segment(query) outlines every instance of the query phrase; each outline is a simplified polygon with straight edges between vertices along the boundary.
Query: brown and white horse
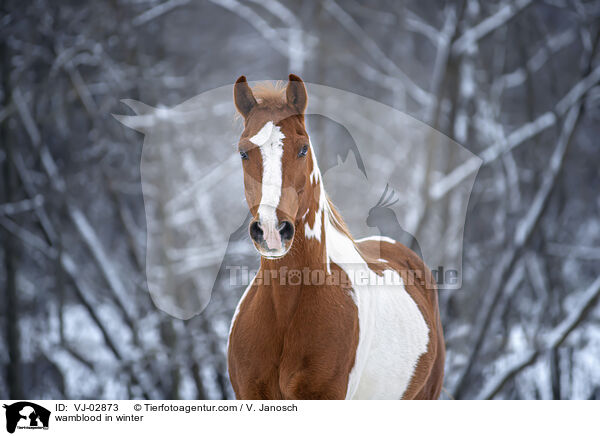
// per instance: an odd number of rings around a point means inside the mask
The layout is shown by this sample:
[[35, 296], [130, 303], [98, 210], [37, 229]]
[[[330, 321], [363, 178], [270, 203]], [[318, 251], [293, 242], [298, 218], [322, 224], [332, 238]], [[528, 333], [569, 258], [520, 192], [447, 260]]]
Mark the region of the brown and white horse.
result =
[[290, 74], [287, 88], [266, 85], [250, 88], [244, 76], [239, 77], [234, 87], [235, 106], [244, 119], [244, 130], [238, 143], [244, 175], [245, 194], [253, 218], [249, 227], [250, 236], [261, 257], [260, 269], [240, 300], [232, 321], [228, 347], [229, 374], [237, 399], [438, 399], [443, 381], [445, 348], [439, 315], [437, 293], [431, 273], [418, 256], [406, 247], [388, 238], [378, 237], [354, 240], [337, 211], [328, 199], [304, 121], [307, 98], [306, 88], [299, 77]]

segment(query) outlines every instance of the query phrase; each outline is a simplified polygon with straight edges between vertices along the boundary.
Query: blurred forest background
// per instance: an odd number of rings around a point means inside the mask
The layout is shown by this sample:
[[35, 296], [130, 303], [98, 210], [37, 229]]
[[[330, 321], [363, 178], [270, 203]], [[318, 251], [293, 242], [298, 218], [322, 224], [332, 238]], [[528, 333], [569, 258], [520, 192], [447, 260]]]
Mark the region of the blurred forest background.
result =
[[[110, 114], [127, 112], [118, 100], [131, 97], [151, 105], [176, 105], [204, 91], [230, 84], [243, 73], [251, 80], [285, 78], [290, 71], [311, 82], [347, 90], [398, 108], [441, 131], [483, 159], [469, 205], [465, 231], [462, 290], [441, 292], [441, 308], [448, 350], [445, 387], [453, 398], [600, 399], [600, 141], [600, 60], [599, 56], [600, 2], [575, 0], [429, 1], [360, 1], [198, 0], [27, 1], [3, 0], [0, 9], [0, 240], [0, 370], [0, 398], [102, 398], [207, 399], [232, 398], [225, 357], [228, 327], [241, 292], [217, 286], [205, 312], [185, 322], [171, 317], [154, 307], [145, 284], [145, 214], [140, 179], [140, 160], [143, 136], [119, 124]], [[459, 166], [425, 193], [429, 202], [441, 201], [458, 176], [471, 169]]]

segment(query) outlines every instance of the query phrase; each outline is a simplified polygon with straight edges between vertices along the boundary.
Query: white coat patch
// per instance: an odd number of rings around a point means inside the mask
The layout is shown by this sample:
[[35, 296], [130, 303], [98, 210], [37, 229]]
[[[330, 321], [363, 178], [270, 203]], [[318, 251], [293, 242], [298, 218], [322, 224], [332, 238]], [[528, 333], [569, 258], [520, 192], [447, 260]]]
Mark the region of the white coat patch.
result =
[[258, 210], [258, 216], [262, 225], [276, 227], [278, 220], [276, 214], [276, 209], [279, 204], [282, 188], [282, 170], [283, 140], [285, 137], [280, 128], [271, 121], [268, 121], [257, 134], [250, 138], [251, 142], [259, 146], [261, 152], [263, 164], [262, 190], [261, 201]]
[[[312, 212], [316, 215], [312, 229], [306, 222], [304, 231], [307, 238], [314, 238], [324, 244], [327, 261], [327, 268], [330, 273], [330, 263], [335, 263], [347, 274], [353, 285], [352, 297], [358, 309], [359, 327], [359, 339], [354, 366], [350, 373], [346, 395], [346, 399], [401, 399], [409, 385], [421, 355], [426, 353], [429, 340], [429, 328], [418, 306], [408, 293], [399, 272], [388, 269], [383, 272], [383, 279], [370, 269], [358, 251], [353, 241], [344, 233], [338, 230], [332, 223], [335, 218], [329, 207], [317, 164], [311, 145], [314, 165], [310, 180], [315, 183], [321, 182], [318, 210]], [[397, 244], [394, 240], [386, 237], [376, 236], [356, 241], [374, 240], [384, 243]], [[325, 239], [321, 241], [321, 224], [325, 230]], [[387, 263], [387, 259], [379, 259], [380, 262]], [[368, 279], [355, 280], [359, 277]]]

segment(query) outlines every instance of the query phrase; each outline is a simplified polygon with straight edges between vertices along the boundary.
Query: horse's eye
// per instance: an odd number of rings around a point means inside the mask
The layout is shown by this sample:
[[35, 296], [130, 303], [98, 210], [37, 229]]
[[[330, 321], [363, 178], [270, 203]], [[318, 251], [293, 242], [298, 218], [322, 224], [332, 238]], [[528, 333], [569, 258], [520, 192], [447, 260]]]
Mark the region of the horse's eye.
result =
[[305, 157], [307, 155], [308, 149], [308, 145], [304, 145], [298, 154], [298, 157]]
[[243, 151], [241, 151], [239, 152], [242, 159], [243, 160], [248, 160], [249, 157], [248, 156], [247, 152]]

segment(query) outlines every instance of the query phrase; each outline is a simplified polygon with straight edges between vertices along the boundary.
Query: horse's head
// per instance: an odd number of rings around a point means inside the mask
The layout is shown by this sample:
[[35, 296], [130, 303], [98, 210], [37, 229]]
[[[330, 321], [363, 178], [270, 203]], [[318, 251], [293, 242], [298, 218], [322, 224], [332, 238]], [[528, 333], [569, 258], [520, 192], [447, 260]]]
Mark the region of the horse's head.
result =
[[308, 208], [311, 191], [312, 152], [304, 120], [304, 114], [307, 104], [307, 95], [305, 86], [301, 79], [291, 74], [286, 87], [269, 86], [265, 85], [251, 89], [243, 75], [238, 79], [234, 87], [234, 99], [237, 110], [244, 117], [244, 129], [238, 145], [244, 174], [245, 196], [253, 218], [249, 226], [249, 233], [257, 249], [262, 256], [269, 258], [283, 257], [289, 250], [293, 242], [296, 226]]

